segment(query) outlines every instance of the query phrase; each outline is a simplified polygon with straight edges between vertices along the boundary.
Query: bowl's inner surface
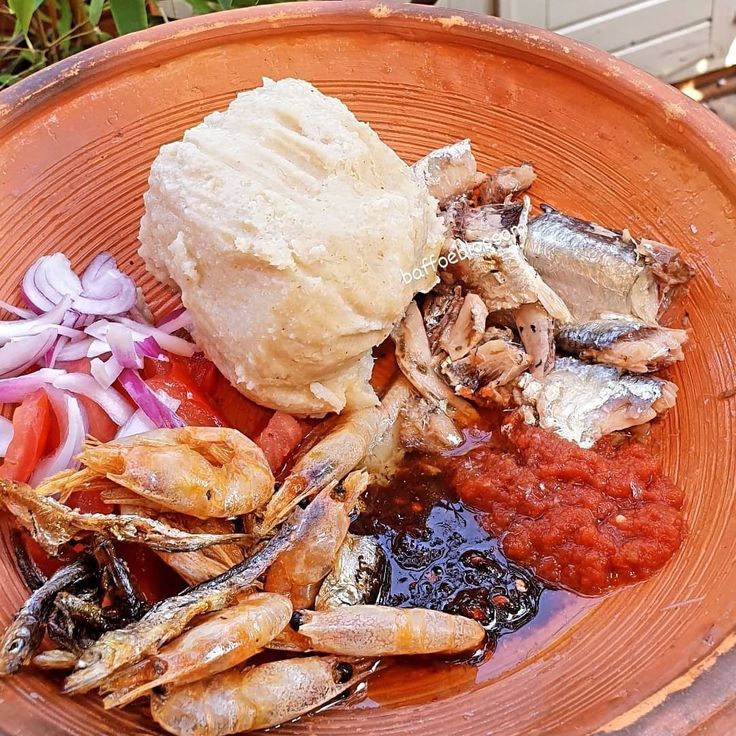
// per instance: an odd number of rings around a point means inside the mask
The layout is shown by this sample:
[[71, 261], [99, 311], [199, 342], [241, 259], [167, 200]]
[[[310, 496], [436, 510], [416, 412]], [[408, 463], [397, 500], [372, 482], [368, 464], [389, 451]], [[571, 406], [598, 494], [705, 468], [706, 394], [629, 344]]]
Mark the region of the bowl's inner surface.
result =
[[[116, 57], [27, 112], [0, 141], [0, 298], [15, 299], [19, 275], [37, 255], [63, 249], [78, 266], [103, 249], [112, 250], [158, 305], [167, 295], [145, 272], [136, 254], [136, 237], [148, 169], [158, 149], [211, 111], [224, 108], [237, 91], [259, 85], [262, 77], [300, 76], [342, 99], [408, 161], [450, 141], [470, 136], [482, 169], [530, 159], [540, 176], [532, 189], [535, 202], [546, 201], [567, 212], [683, 247], [700, 270], [685, 305], [693, 335], [686, 359], [670, 376], [680, 387], [678, 406], [655, 432], [655, 445], [671, 475], [687, 490], [690, 533], [678, 557], [655, 579], [597, 602], [559, 598], [561, 611], [551, 612], [537, 628], [505, 638], [495, 659], [482, 668], [400, 664], [371, 684], [359, 718], [341, 706], [313, 720], [282, 728], [279, 733], [350, 731], [364, 733], [448, 732], [473, 734], [590, 733], [671, 681], [720, 642], [733, 625], [736, 581], [729, 572], [736, 542], [731, 445], [735, 399], [719, 397], [736, 385], [734, 294], [734, 197], [703, 150], [688, 144], [690, 107], [648, 103], [637, 98], [618, 65], [600, 67], [595, 83], [575, 48], [552, 50], [548, 43], [502, 28], [477, 29], [415, 18], [371, 17], [368, 11], [322, 11], [319, 17], [293, 12], [270, 23], [254, 23], [241, 13], [228, 24], [190, 25], [179, 39], [167, 30], [159, 44], [141, 43], [124, 57]], [[10, 733], [99, 734], [154, 732], [136, 713], [103, 713], [92, 701], [63, 699], [50, 679], [31, 674], [3, 683], [4, 699], [0, 712], [24, 723]], [[6, 549], [0, 554], [2, 622], [6, 622], [25, 594]]]

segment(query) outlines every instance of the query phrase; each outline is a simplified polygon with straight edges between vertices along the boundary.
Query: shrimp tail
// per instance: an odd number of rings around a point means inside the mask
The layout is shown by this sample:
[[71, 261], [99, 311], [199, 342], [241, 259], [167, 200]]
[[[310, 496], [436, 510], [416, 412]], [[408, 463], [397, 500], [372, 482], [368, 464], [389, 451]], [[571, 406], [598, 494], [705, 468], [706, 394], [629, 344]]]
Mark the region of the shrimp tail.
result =
[[[129, 668], [131, 683], [125, 686], [113, 691], [103, 699], [103, 705], [106, 710], [116, 707], [121, 707], [130, 703], [145, 695], [155, 688], [171, 681], [176, 675], [166, 673], [167, 667], [166, 662], [153, 657]], [[135, 683], [131, 680], [135, 677]]]

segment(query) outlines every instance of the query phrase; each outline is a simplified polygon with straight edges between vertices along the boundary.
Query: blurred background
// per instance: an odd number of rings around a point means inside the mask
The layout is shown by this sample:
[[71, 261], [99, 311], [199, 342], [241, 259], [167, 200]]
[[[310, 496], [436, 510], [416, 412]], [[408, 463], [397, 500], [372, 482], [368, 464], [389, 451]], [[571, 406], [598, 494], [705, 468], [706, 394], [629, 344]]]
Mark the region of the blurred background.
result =
[[[483, 13], [542, 27], [601, 48], [673, 84], [736, 126], [736, 0], [420, 0], [424, 3]], [[0, 90], [45, 66], [112, 37], [191, 15], [275, 2], [280, 0], [0, 0]]]

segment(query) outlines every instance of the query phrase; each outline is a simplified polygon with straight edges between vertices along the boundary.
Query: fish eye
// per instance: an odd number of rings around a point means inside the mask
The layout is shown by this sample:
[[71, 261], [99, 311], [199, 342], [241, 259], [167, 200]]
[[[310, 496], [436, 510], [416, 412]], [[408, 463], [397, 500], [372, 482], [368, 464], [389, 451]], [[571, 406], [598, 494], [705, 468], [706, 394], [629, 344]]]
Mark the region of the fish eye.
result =
[[352, 665], [346, 662], [341, 662], [336, 665], [336, 670], [338, 677], [338, 683], [345, 683], [349, 681], [353, 676], [353, 669]]
[[292, 615], [289, 624], [293, 630], [298, 631], [301, 626], [303, 622], [303, 614], [299, 611], [295, 611]]

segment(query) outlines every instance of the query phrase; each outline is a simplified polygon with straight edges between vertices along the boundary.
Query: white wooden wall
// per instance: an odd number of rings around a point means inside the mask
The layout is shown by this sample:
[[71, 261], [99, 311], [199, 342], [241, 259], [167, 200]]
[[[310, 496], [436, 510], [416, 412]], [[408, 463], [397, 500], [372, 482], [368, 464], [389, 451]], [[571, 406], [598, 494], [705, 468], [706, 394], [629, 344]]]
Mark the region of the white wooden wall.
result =
[[723, 66], [726, 54], [736, 34], [736, 0], [440, 0], [440, 4], [448, 7], [495, 14], [501, 17], [551, 29], [559, 33], [602, 48], [665, 79], [673, 81], [694, 73]]

